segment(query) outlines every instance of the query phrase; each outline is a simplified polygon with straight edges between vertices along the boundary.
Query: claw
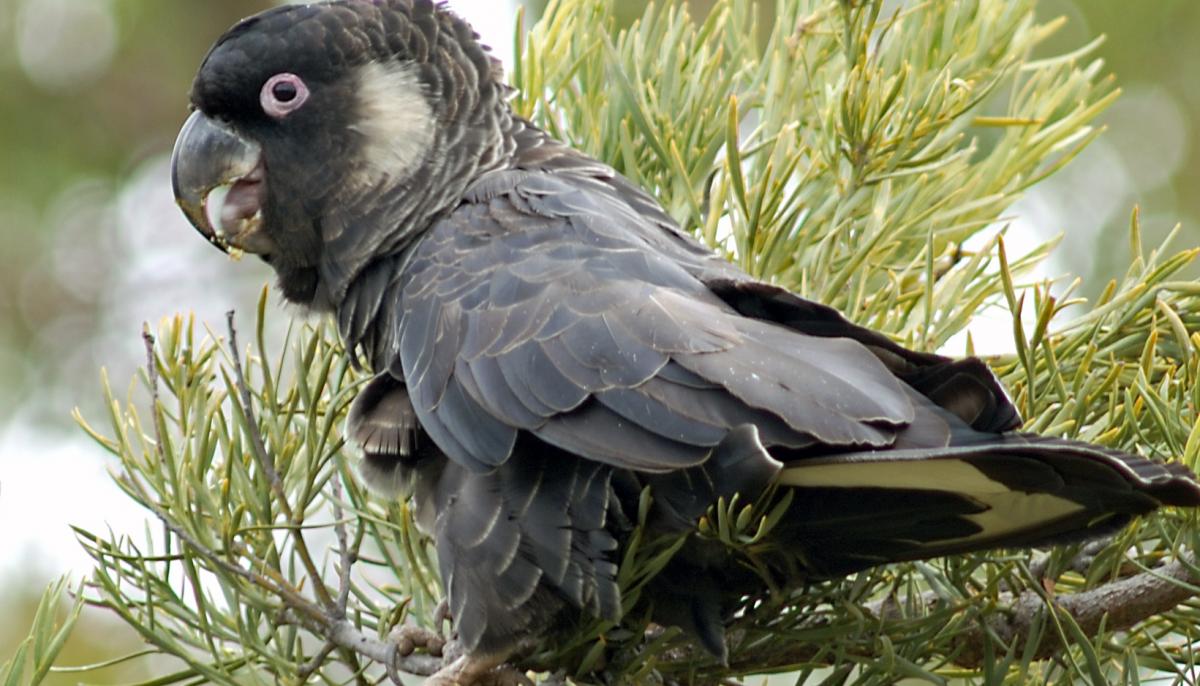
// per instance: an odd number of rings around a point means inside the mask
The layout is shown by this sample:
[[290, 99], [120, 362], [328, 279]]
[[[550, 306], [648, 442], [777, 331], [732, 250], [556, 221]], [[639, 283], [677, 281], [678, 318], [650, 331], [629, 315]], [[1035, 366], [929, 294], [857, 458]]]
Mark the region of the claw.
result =
[[406, 657], [412, 654], [418, 647], [423, 648], [431, 655], [435, 657], [441, 657], [447, 641], [438, 633], [419, 627], [408, 625], [404, 625], [394, 628], [389, 637], [395, 646], [397, 654], [402, 657]]
[[504, 659], [496, 656], [482, 657], [463, 656], [433, 674], [424, 682], [426, 686], [534, 686], [532, 680], [524, 673], [511, 666], [502, 664]]
[[439, 604], [435, 611], [433, 618], [433, 623], [436, 630], [440, 635], [444, 636], [443, 631], [443, 625], [447, 622], [452, 622], [453, 618], [449, 606], [447, 599], [443, 599]]
[[533, 681], [528, 677], [526, 673], [509, 665], [502, 665], [501, 667], [493, 669], [482, 677], [477, 683], [480, 686], [535, 686]]

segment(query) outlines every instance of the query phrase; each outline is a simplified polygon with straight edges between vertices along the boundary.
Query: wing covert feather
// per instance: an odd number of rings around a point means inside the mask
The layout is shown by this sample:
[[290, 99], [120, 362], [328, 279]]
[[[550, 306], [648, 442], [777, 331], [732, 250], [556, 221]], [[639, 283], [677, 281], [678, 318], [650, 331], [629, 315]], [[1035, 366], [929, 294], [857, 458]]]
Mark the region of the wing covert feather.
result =
[[703, 463], [733, 427], [750, 423], [758, 427], [764, 444], [804, 448], [819, 442], [839, 446], [888, 446], [915, 416], [908, 389], [866, 347], [854, 341], [806, 335], [778, 324], [747, 318], [719, 297], [674, 254], [664, 253], [660, 227], [624, 203], [611, 187], [582, 176], [497, 172], [512, 179], [494, 179], [425, 235], [403, 272], [398, 354], [420, 423], [451, 460], [484, 472], [506, 462], [521, 431], [588, 460], [656, 474]]

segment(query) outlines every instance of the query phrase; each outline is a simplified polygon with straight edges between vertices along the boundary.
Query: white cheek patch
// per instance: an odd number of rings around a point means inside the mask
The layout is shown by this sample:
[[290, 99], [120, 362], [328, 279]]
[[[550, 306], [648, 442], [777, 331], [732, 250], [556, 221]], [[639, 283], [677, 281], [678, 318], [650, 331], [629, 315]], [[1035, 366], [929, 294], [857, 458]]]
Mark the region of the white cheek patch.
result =
[[356, 123], [349, 128], [363, 136], [362, 181], [368, 185], [374, 185], [386, 179], [402, 178], [410, 174], [423, 159], [433, 141], [434, 133], [433, 113], [412, 66], [401, 62], [383, 63], [373, 62], [360, 68], [358, 76]]

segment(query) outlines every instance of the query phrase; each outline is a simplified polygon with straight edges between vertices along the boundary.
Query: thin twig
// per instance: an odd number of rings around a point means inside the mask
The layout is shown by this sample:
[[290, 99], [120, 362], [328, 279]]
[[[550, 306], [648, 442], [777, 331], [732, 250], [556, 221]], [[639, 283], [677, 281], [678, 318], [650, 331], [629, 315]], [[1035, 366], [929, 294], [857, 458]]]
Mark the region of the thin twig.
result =
[[[156, 338], [150, 331], [148, 323], [143, 323], [143, 339], [145, 346], [147, 362], [146, 367], [151, 394], [151, 411], [155, 442], [155, 451], [160, 463], [165, 459], [163, 436], [164, 432], [159, 411], [160, 405], [160, 397], [157, 358], [155, 350]], [[164, 543], [165, 551], [169, 554], [172, 547], [171, 532], [169, 528], [164, 528]], [[164, 571], [164, 579], [169, 581], [172, 565], [167, 565]]]
[[344, 512], [341, 504], [343, 493], [340, 472], [335, 464], [331, 477], [332, 505], [335, 524], [335, 531], [339, 546], [340, 560], [340, 585], [336, 605], [340, 618], [345, 618], [351, 587], [351, 568], [355, 560], [356, 554], [350, 547], [344, 519]]
[[160, 460], [164, 459], [163, 434], [159, 412], [160, 400], [157, 363], [155, 351], [156, 338], [144, 327], [143, 336], [147, 359], [147, 372], [151, 394], [151, 410], [156, 442], [156, 453]]
[[139, 482], [127, 476], [126, 481], [142, 493], [141, 503], [156, 515], [171, 532], [199, 555], [214, 565], [229, 573], [240, 577], [251, 583], [279, 596], [291, 607], [304, 613], [313, 619], [326, 619], [326, 615], [316, 605], [304, 598], [298, 590], [289, 585], [231, 563], [202, 543], [172, 519], [168, 513], [147, 496], [145, 489]]
[[[332, 502], [335, 531], [339, 546], [340, 568], [340, 584], [337, 598], [333, 610], [333, 616], [338, 620], [346, 620], [351, 586], [351, 569], [356, 557], [357, 546], [352, 550], [349, 544], [341, 503], [342, 497], [342, 485], [338, 468], [335, 463], [331, 476]], [[358, 683], [363, 686], [367, 683], [358, 666], [356, 656], [349, 648], [343, 647], [343, 650], [351, 651], [347, 658], [355, 668]]]
[[231, 310], [227, 314], [227, 322], [230, 339], [229, 343], [235, 374], [235, 380], [245, 420], [246, 430], [250, 437], [256, 462], [267, 477], [270, 485], [286, 518], [293, 526], [293, 539], [296, 550], [313, 583], [314, 591], [322, 604], [329, 608], [336, 608], [335, 602], [325, 586], [318, 568], [308, 549], [304, 536], [298, 525], [303, 524], [303, 519], [296, 516], [290, 506], [282, 480], [267, 449], [252, 406], [252, 395], [246, 382], [240, 358], [235, 319], [235, 311]]
[[297, 672], [297, 680], [301, 683], [307, 683], [310, 677], [320, 668], [331, 653], [338, 649], [337, 643], [327, 640], [320, 651], [311, 659], [300, 667]]
[[267, 476], [270, 488], [274, 491], [280, 506], [289, 520], [293, 519], [291, 507], [286, 495], [285, 487], [273, 461], [268, 454], [264, 439], [259, 429], [252, 403], [252, 395], [246, 382], [240, 357], [235, 318], [235, 311], [231, 310], [226, 313], [230, 339], [229, 346], [233, 364], [237, 389], [246, 421], [247, 429], [254, 451], [254, 456], [263, 472]]

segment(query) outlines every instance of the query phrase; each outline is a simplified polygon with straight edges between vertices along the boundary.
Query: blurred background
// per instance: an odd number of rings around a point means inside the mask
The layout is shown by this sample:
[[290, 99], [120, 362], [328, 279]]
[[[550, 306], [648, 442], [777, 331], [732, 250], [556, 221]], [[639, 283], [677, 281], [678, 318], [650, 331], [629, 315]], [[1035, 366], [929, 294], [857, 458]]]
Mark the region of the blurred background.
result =
[[[186, 116], [186, 96], [192, 75], [212, 40], [237, 19], [274, 4], [268, 0], [0, 0], [0, 459], [0, 617], [0, 661], [7, 659], [27, 629], [36, 599], [47, 581], [66, 572], [79, 577], [91, 569], [68, 525], [74, 523], [141, 536], [146, 520], [110, 484], [104, 454], [75, 427], [69, 413], [77, 406], [94, 424], [105, 426], [100, 370], [105, 367], [118, 397], [143, 359], [142, 326], [178, 312], [195, 311], [201, 320], [220, 323], [226, 310], [238, 308], [247, 322], [269, 271], [254, 261], [231, 264], [196, 236], [175, 211], [169, 186], [168, 157], [178, 126]], [[1176, 222], [1185, 228], [1178, 249], [1200, 244], [1200, 129], [1200, 41], [1200, 2], [1176, 0], [1132, 4], [1118, 0], [1043, 0], [1039, 12], [1044, 20], [1064, 15], [1070, 20], [1045, 48], [1047, 54], [1077, 48], [1103, 33], [1108, 39], [1098, 50], [1125, 93], [1103, 118], [1109, 132], [1060, 174], [1038, 187], [1011, 212], [1026, 245], [1061, 232], [1066, 237], [1045, 273], [1082, 275], [1093, 294], [1128, 264], [1128, 216], [1139, 204], [1148, 247], [1156, 244]], [[137, 649], [138, 642], [101, 613], [88, 613], [61, 662], [77, 665]], [[507, 62], [516, 0], [453, 0], [451, 5], [474, 23]], [[148, 677], [136, 664], [85, 676], [88, 683], [127, 683]], [[644, 3], [639, 0], [615, 0], [623, 17], [636, 17]], [[77, 683], [78, 675], [61, 675], [56, 683]], [[694, 9], [702, 13], [711, 2], [696, 1]], [[530, 2], [530, 22], [542, 3]]]

